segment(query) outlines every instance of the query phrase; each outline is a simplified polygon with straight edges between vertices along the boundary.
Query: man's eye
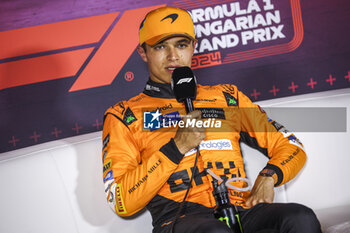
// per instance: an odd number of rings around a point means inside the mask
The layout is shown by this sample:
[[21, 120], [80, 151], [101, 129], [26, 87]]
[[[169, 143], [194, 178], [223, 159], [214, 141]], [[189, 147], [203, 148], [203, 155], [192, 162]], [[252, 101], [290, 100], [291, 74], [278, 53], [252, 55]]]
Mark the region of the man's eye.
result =
[[185, 44], [179, 44], [178, 47], [181, 48], [185, 48], [189, 45]]
[[158, 45], [153, 48], [157, 50], [164, 48], [164, 45]]

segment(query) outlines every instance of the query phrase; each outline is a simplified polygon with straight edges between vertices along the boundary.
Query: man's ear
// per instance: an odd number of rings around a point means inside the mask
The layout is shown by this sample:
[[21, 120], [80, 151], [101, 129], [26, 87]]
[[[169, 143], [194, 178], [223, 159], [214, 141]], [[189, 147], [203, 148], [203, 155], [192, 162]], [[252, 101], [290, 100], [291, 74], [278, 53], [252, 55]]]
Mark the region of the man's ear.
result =
[[147, 62], [147, 58], [145, 49], [139, 45], [137, 48], [137, 50], [139, 54], [144, 62]]
[[197, 40], [194, 40], [193, 43], [193, 54], [195, 49], [196, 48], [197, 42]]

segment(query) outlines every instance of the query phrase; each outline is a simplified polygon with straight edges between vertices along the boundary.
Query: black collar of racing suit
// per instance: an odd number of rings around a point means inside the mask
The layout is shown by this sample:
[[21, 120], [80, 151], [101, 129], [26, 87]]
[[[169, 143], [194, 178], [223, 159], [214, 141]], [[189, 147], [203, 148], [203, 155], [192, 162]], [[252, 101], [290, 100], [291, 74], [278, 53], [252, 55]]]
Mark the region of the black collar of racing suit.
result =
[[143, 92], [145, 94], [152, 97], [163, 98], [170, 99], [175, 98], [175, 97], [170, 84], [162, 83], [158, 83], [150, 79], [147, 82]]

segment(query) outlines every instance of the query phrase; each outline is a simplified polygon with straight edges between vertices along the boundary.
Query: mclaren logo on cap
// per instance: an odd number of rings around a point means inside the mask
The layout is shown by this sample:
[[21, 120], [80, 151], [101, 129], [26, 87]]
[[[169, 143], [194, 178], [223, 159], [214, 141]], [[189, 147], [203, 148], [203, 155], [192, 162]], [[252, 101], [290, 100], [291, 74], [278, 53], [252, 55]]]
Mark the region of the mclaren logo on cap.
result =
[[172, 19], [172, 23], [171, 21], [172, 24], [178, 17], [178, 14], [174, 14], [176, 13], [172, 14], [171, 14], [167, 16], [160, 21], [162, 21], [166, 19], [171, 18]]

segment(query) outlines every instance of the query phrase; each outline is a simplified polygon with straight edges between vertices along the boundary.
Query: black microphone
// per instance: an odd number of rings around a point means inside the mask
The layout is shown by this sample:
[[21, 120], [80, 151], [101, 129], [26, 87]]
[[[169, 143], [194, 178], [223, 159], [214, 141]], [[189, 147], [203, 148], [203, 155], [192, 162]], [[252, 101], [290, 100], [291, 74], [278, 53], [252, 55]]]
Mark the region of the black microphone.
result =
[[[171, 87], [174, 93], [175, 97], [178, 102], [183, 102], [187, 113], [192, 112], [194, 109], [192, 101], [196, 99], [197, 91], [197, 82], [195, 77], [190, 67], [179, 67], [174, 70], [172, 74]], [[173, 221], [170, 229], [170, 233], [173, 233], [174, 227], [177, 220], [182, 210], [186, 208], [185, 202], [188, 194], [197, 169], [197, 164], [199, 153], [199, 146], [196, 147], [197, 151], [195, 160], [194, 165], [195, 170], [193, 172], [183, 200], [180, 205]]]
[[178, 102], [184, 102], [186, 110], [187, 113], [192, 112], [194, 109], [192, 101], [196, 99], [197, 89], [197, 82], [192, 70], [188, 67], [186, 66], [184, 67], [179, 67], [174, 70], [172, 74], [171, 86], [174, 93], [175, 97]]

